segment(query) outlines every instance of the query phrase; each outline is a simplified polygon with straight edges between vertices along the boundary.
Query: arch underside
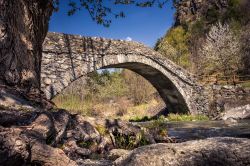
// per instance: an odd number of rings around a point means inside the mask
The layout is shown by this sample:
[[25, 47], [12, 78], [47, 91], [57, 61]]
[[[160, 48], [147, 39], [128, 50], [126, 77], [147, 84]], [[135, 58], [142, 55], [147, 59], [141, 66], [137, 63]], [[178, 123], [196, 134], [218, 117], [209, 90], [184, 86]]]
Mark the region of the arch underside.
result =
[[142, 76], [152, 84], [156, 89], [163, 100], [165, 102], [167, 111], [173, 113], [188, 113], [190, 112], [184, 99], [182, 95], [170, 79], [163, 74], [163, 73], [156, 69], [148, 65], [142, 63], [134, 62], [128, 62], [126, 63], [112, 64], [101, 67], [101, 69], [114, 68], [123, 68], [128, 69]]

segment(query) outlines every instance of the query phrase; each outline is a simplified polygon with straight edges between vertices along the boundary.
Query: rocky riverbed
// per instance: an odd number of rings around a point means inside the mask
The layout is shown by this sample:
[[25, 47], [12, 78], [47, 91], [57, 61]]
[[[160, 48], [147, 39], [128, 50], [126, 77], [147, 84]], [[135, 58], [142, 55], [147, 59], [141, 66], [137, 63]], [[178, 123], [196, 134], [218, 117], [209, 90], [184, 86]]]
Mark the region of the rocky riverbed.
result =
[[[54, 109], [56, 110], [33, 109], [21, 108], [17, 109], [4, 107], [0, 107], [0, 165], [65, 165], [158, 165], [185, 165], [185, 163], [189, 165], [201, 165], [207, 162], [212, 164], [218, 163], [220, 166], [222, 161], [228, 165], [245, 165], [250, 164], [249, 158], [250, 152], [249, 128], [249, 121], [227, 124], [221, 121], [213, 122], [166, 123], [159, 121], [150, 122], [146, 124], [137, 123], [137, 124], [117, 120], [103, 119], [85, 117], [75, 114], [71, 114], [64, 110]], [[223, 136], [238, 137], [241, 132], [243, 138], [231, 138]], [[233, 131], [239, 131], [235, 136]], [[215, 138], [204, 139], [208, 137], [217, 137]]]

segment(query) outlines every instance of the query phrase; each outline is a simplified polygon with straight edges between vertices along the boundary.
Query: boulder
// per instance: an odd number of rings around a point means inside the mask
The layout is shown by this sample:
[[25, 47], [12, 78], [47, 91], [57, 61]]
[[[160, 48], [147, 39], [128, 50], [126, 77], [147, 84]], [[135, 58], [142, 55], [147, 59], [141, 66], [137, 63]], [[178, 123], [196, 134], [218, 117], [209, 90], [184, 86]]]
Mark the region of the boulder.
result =
[[122, 156], [127, 155], [129, 154], [127, 153], [131, 152], [129, 150], [121, 149], [112, 149], [110, 152], [109, 150], [108, 157], [110, 160], [114, 160]]
[[176, 166], [197, 166], [203, 165], [238, 166], [243, 166], [250, 165], [250, 139], [236, 138], [231, 138], [227, 137], [223, 138], [218, 137], [216, 138], [211, 138], [203, 140], [188, 141], [183, 143], [154, 144], [146, 146], [140, 147], [130, 152], [127, 156], [123, 156], [117, 159], [114, 163], [114, 165], [119, 166]]
[[79, 166], [111, 166], [112, 164], [112, 162], [108, 160], [100, 159], [102, 160], [96, 160], [86, 159], [84, 160], [78, 160], [77, 163]]
[[224, 111], [222, 114], [221, 112], [220, 119], [225, 120], [232, 118], [235, 119], [250, 119], [250, 104], [247, 105], [238, 107], [230, 109], [231, 110]]

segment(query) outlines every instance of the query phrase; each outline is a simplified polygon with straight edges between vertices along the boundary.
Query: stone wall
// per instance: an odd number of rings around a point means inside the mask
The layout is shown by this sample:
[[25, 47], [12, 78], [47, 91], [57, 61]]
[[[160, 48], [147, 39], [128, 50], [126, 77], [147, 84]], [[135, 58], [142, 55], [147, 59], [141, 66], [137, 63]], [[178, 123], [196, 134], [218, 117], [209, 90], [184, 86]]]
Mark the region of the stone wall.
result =
[[213, 118], [214, 117], [218, 115], [222, 112], [239, 107], [249, 104], [250, 104], [250, 89], [243, 88], [239, 86], [231, 86], [227, 85], [223, 86], [217, 85], [211, 85], [210, 87], [211, 89], [210, 94], [210, 114]]

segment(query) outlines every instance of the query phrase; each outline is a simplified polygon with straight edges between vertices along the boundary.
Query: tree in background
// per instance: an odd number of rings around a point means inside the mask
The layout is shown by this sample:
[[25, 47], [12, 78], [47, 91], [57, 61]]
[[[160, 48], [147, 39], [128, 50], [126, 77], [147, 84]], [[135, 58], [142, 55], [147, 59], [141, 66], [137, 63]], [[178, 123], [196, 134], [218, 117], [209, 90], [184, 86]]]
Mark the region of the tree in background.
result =
[[177, 51], [173, 46], [169, 44], [168, 40], [164, 37], [160, 39], [159, 39], [156, 44], [154, 48], [157, 51], [166, 57], [174, 62], [176, 62], [177, 56]]
[[177, 26], [170, 29], [165, 36], [155, 47], [155, 49], [168, 58], [179, 65], [187, 69], [190, 68], [191, 65], [190, 60], [190, 52], [188, 46], [188, 38], [189, 36], [186, 30], [181, 26]]
[[199, 65], [200, 69], [199, 71], [203, 74], [209, 74], [220, 73], [226, 76], [235, 74], [239, 71], [240, 65], [240, 46], [239, 37], [231, 31], [229, 25], [227, 24], [222, 25], [220, 22], [213, 26], [212, 26], [207, 36], [206, 40], [204, 44], [200, 50], [201, 59], [202, 59], [200, 66]]
[[151, 98], [154, 98], [156, 93], [157, 93], [156, 89], [144, 78], [138, 74], [126, 69], [122, 71], [122, 76], [123, 76], [128, 89], [128, 93], [127, 96], [129, 96], [133, 101], [135, 105], [137, 105], [148, 102], [149, 101], [153, 99]]
[[[250, 43], [249, 45], [250, 41], [250, 24], [249, 22], [249, 26], [245, 27], [242, 32], [241, 39], [241, 55], [242, 53], [241, 63], [243, 64], [241, 69], [241, 73], [244, 75], [250, 75]], [[250, 5], [249, 6], [250, 8]]]
[[163, 103], [158, 94], [155, 88], [146, 80], [141, 76], [129, 70], [123, 69], [108, 71], [110, 70], [96, 71], [89, 74], [87, 78], [85, 77], [81, 79], [76, 80], [59, 95], [54, 98], [53, 100], [57, 106], [68, 110], [86, 115], [101, 114], [104, 112], [108, 115], [113, 114], [120, 112], [122, 116], [123, 115], [138, 110], [137, 116], [141, 110], [141, 113], [144, 114], [148, 109], [157, 105]]
[[[248, 30], [250, 26], [250, 0], [240, 0], [214, 1], [209, 1], [175, 0], [174, 3], [176, 10], [175, 14], [176, 18], [174, 25], [167, 33], [167, 34], [156, 43], [155, 49], [173, 61], [195, 74], [204, 74], [215, 73], [212, 71], [220, 68], [213, 66], [218, 63], [217, 59], [205, 58], [205, 54], [201, 55], [201, 51], [208, 40], [210, 30], [217, 25], [218, 22], [229, 25], [231, 33], [236, 36], [237, 39], [241, 46], [240, 51], [236, 58], [242, 59], [240, 63], [243, 65], [238, 73], [244, 75], [249, 73], [249, 57], [248, 38], [249, 40]], [[234, 65], [224, 71], [219, 73], [230, 73], [237, 68], [233, 62], [228, 62], [227, 65]], [[206, 60], [210, 59], [210, 65]], [[206, 68], [201, 68], [206, 64], [207, 64]], [[235, 62], [239, 60], [232, 60]], [[226, 48], [222, 49], [225, 51]]]

